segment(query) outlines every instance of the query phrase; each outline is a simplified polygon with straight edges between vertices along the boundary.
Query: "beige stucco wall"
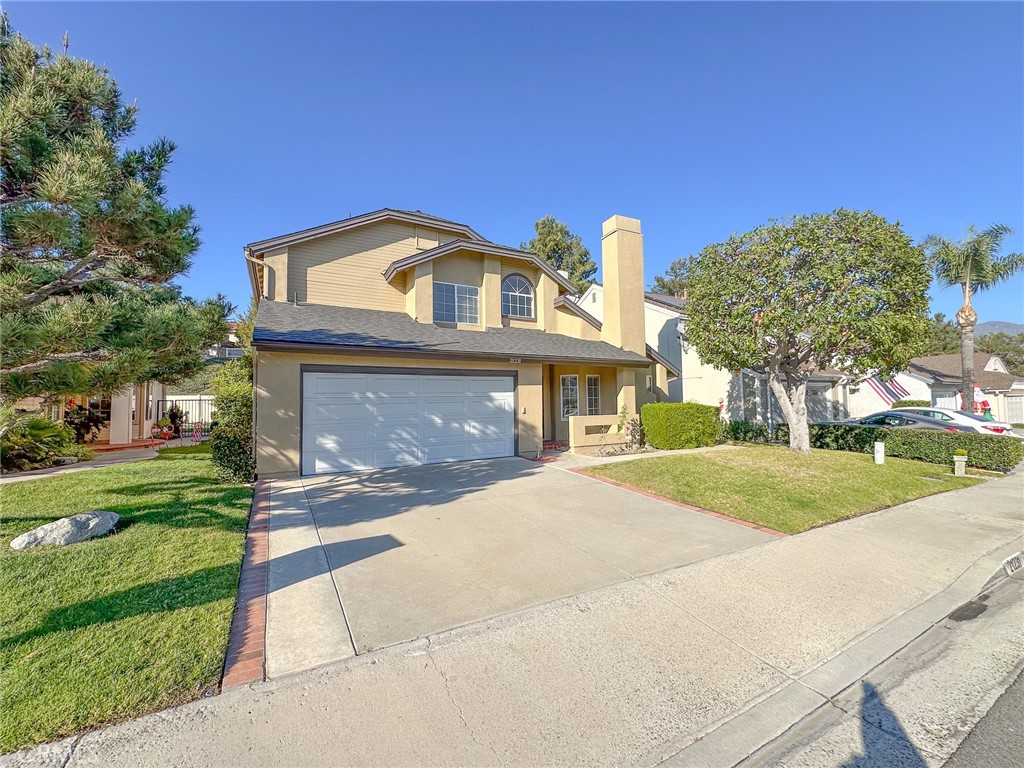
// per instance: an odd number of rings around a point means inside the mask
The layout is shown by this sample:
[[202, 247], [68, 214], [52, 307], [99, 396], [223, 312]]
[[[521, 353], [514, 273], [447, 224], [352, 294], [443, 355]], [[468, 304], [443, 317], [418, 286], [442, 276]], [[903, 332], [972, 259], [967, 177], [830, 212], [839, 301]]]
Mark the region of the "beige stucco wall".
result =
[[569, 421], [561, 419], [561, 375], [578, 375], [580, 413], [586, 416], [586, 375], [599, 375], [601, 382], [601, 393], [600, 414], [607, 415], [617, 414], [619, 407], [617, 399], [617, 369], [613, 367], [565, 365], [552, 365], [552, 379], [548, 406], [552, 415], [552, 432], [554, 440], [565, 441], [569, 440]]
[[[285, 275], [287, 287], [286, 300], [323, 304], [392, 311], [406, 311], [404, 278], [392, 285], [383, 279], [382, 273], [392, 262], [455, 239], [455, 235], [388, 220], [290, 246], [287, 250]], [[273, 298], [281, 301], [278, 273], [272, 279], [277, 285]]]
[[257, 473], [261, 477], [297, 476], [300, 470], [300, 430], [301, 364], [392, 367], [397, 368], [444, 368], [452, 371], [469, 370], [499, 370], [518, 373], [517, 398], [518, 447], [519, 454], [532, 458], [541, 450], [543, 436], [543, 377], [541, 364], [517, 365], [478, 361], [448, 361], [433, 358], [369, 357], [345, 355], [314, 355], [299, 353], [255, 350], [256, 446]]
[[554, 325], [548, 331], [576, 338], [600, 341], [600, 331], [588, 322], [570, 310], [559, 306], [553, 314]]

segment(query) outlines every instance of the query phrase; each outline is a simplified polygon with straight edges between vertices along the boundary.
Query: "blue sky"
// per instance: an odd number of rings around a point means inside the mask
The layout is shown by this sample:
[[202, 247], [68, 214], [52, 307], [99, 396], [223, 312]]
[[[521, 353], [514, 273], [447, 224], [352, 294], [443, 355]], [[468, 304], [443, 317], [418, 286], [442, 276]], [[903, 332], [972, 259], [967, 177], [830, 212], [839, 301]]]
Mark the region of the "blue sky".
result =
[[[7, 3], [13, 26], [33, 41], [57, 47], [66, 29], [73, 54], [105, 64], [140, 110], [139, 143], [164, 134], [180, 146], [168, 181], [170, 198], [196, 207], [205, 242], [183, 287], [193, 296], [223, 292], [244, 308], [250, 293], [240, 251], [249, 242], [384, 207], [417, 209], [466, 223], [496, 242], [515, 246], [532, 235], [532, 222], [548, 213], [564, 220], [598, 256], [601, 221], [616, 212], [642, 219], [648, 283], [672, 260], [776, 217], [847, 207], [873, 210], [903, 225], [915, 239], [933, 232], [957, 236], [970, 224], [1006, 223], [1015, 229], [1009, 248], [1021, 251], [1024, 232], [1024, 8], [1020, 3], [706, 4], [499, 4]], [[981, 320], [1024, 321], [1023, 275], [975, 300]], [[932, 309], [952, 315], [959, 306], [959, 290], [933, 291]]]

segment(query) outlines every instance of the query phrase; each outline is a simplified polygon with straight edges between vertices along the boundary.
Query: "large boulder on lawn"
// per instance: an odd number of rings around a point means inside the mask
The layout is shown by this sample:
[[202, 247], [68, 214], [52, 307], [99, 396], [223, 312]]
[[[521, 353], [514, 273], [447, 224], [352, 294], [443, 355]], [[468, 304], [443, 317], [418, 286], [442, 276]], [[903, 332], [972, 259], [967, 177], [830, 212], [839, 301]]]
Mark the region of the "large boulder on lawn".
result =
[[22, 534], [11, 541], [10, 546], [16, 550], [44, 546], [63, 546], [101, 536], [111, 531], [119, 521], [119, 515], [108, 511], [91, 511], [73, 515], [48, 523]]

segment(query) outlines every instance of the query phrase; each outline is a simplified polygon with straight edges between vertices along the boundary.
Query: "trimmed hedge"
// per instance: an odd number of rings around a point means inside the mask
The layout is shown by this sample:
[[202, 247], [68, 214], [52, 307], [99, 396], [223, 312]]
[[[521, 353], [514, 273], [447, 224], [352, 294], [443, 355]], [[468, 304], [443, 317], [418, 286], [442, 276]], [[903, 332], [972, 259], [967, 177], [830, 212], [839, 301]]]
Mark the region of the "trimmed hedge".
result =
[[[850, 425], [813, 424], [809, 427], [811, 447], [821, 449], [871, 453], [875, 441], [885, 442], [887, 456], [952, 466], [954, 451], [966, 449], [970, 467], [1004, 472], [1012, 469], [1024, 459], [1024, 441], [1009, 437], [967, 432], [951, 432], [935, 430], [896, 429]], [[746, 422], [734, 422], [726, 426], [725, 433], [729, 439], [745, 442], [788, 443], [788, 430], [786, 425], [779, 425], [770, 432], [765, 425], [752, 425]]]
[[890, 407], [892, 409], [904, 407], [931, 407], [932, 403], [928, 400], [905, 399], [907, 400], [898, 400], [892, 403]]
[[668, 450], [712, 446], [721, 441], [722, 425], [718, 407], [692, 403], [650, 403], [641, 407], [641, 420], [646, 433], [647, 442], [655, 448]]

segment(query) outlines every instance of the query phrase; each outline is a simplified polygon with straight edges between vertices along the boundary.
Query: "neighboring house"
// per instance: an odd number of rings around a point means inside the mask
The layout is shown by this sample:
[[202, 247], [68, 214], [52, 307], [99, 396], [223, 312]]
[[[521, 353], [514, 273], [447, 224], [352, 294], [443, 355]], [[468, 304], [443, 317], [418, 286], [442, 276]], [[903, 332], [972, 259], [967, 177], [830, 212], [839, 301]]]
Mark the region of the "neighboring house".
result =
[[244, 349], [240, 347], [237, 335], [238, 322], [228, 322], [229, 331], [226, 339], [213, 345], [206, 353], [208, 358], [217, 358], [236, 359], [244, 356]]
[[[767, 375], [751, 368], [736, 372], [716, 368], [703, 362], [693, 347], [686, 340], [687, 317], [685, 300], [676, 296], [647, 292], [644, 296], [644, 321], [646, 342], [662, 355], [680, 375], [669, 383], [669, 396], [673, 402], [695, 402], [719, 407], [725, 419], [779, 424], [784, 418], [776, 399], [769, 391]], [[808, 386], [806, 398], [809, 415], [812, 422], [846, 418], [848, 412], [846, 378], [836, 370], [814, 373]], [[604, 286], [593, 283], [578, 300], [581, 307], [599, 319], [603, 316]]]
[[633, 416], [646, 401], [667, 400], [672, 364], [644, 342], [643, 255], [639, 221], [616, 215], [603, 224], [602, 255], [606, 296], [603, 324], [571, 300], [573, 285], [537, 255], [490, 242], [468, 226], [418, 212], [386, 209], [251, 244], [244, 249], [253, 290], [259, 302], [254, 331], [255, 449], [259, 476], [286, 476], [513, 455], [538, 456], [547, 442], [565, 443], [579, 450], [614, 438], [620, 409]]
[[150, 440], [151, 428], [157, 419], [157, 403], [164, 398], [164, 385], [158, 382], [147, 383], [129, 387], [111, 396], [82, 394], [62, 399], [55, 403], [44, 404], [43, 398], [26, 398], [17, 402], [14, 407], [28, 411], [38, 411], [55, 420], [62, 420], [67, 407], [74, 405], [88, 405], [98, 409], [106, 418], [107, 422], [91, 445], [128, 445], [137, 440]]
[[[1024, 377], [1010, 373], [1001, 358], [994, 354], [977, 352], [974, 357], [975, 382], [990, 404], [994, 419], [1024, 424]], [[961, 361], [959, 353], [913, 358], [907, 371], [928, 382], [932, 404], [938, 407], [958, 408], [960, 404], [961, 380]]]

